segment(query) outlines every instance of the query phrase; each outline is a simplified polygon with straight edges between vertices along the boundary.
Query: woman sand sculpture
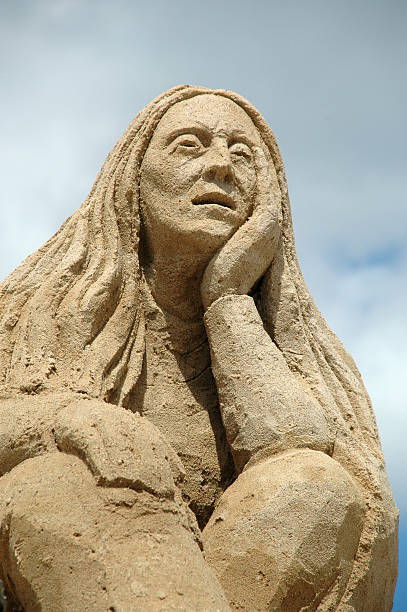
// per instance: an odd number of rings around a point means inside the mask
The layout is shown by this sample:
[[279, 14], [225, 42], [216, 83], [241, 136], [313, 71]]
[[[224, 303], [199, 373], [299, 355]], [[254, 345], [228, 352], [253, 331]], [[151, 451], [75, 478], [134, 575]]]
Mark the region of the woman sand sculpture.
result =
[[138, 115], [110, 153], [86, 201], [44, 246], [24, 261], [0, 286], [1, 400], [0, 569], [11, 607], [27, 610], [146, 611], [155, 610], [390, 611], [396, 576], [397, 513], [388, 483], [373, 412], [355, 363], [319, 313], [304, 283], [297, 260], [283, 163], [271, 130], [253, 106], [235, 93], [181, 85], [156, 98]]

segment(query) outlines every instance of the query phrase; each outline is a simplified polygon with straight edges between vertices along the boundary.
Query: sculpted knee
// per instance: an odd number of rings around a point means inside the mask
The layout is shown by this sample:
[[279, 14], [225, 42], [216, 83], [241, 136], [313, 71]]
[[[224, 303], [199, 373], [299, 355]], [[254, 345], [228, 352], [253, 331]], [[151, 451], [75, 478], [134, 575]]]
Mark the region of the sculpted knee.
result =
[[[89, 545], [88, 533], [97, 534], [99, 526], [95, 509], [100, 502], [93, 476], [83, 462], [76, 457], [56, 451], [25, 460], [0, 479], [0, 575], [6, 587], [8, 599], [25, 610], [47, 610], [56, 609], [65, 610], [65, 601], [71, 601], [66, 590], [69, 578], [74, 571], [83, 573], [82, 582], [77, 581], [77, 586], [87, 605], [94, 600], [102, 611], [106, 595], [101, 589], [92, 589], [92, 585], [103, 577], [103, 568]], [[86, 595], [86, 587], [90, 590]]]
[[173, 500], [142, 490], [136, 491], [125, 486], [98, 486], [92, 473], [82, 460], [72, 454], [54, 452], [26, 460], [0, 479], [0, 576], [4, 582], [9, 600], [28, 611], [41, 610], [45, 612], [79, 610], [98, 612], [112, 610], [158, 609], [160, 602], [159, 594], [164, 593], [168, 607], [176, 609], [181, 600], [189, 610], [228, 610], [227, 602], [215, 577], [204, 561], [196, 536], [197, 529], [190, 512], [178, 497]]
[[256, 592], [257, 610], [286, 610], [291, 612], [321, 600], [335, 590], [337, 599], [342, 593], [350, 574], [361, 531], [364, 512], [364, 499], [356, 484], [339, 463], [323, 453], [309, 450], [295, 450], [270, 458], [245, 470], [224, 494], [204, 532], [204, 544], [208, 561], [216, 571], [225, 590], [242, 609], [253, 610], [246, 594]]

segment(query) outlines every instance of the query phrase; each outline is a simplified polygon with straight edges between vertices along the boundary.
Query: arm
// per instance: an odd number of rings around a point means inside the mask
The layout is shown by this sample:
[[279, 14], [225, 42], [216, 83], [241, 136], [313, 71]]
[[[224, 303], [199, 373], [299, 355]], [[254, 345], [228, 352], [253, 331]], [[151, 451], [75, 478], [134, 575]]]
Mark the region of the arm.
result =
[[256, 455], [260, 457], [295, 448], [305, 447], [316, 450], [327, 452], [331, 445], [328, 426], [320, 406], [289, 369], [282, 354], [265, 330], [252, 298], [246, 295], [230, 295], [217, 299], [207, 310], [204, 319], [211, 350], [212, 368], [217, 386], [222, 417], [237, 470], [241, 471], [250, 458]]
[[204, 319], [211, 350], [213, 371], [217, 386], [222, 417], [237, 469], [240, 471], [252, 456], [258, 457], [298, 447], [327, 451], [332, 447], [328, 427], [321, 408], [305, 385], [291, 372], [282, 354], [265, 330], [252, 298], [246, 294], [272, 263], [277, 248], [281, 248], [280, 231], [281, 220], [277, 201], [278, 195], [273, 197], [271, 172], [262, 150], [258, 148], [254, 151], [258, 184], [257, 202], [252, 215], [210, 261], [205, 271], [201, 286], [202, 301], [206, 311]]

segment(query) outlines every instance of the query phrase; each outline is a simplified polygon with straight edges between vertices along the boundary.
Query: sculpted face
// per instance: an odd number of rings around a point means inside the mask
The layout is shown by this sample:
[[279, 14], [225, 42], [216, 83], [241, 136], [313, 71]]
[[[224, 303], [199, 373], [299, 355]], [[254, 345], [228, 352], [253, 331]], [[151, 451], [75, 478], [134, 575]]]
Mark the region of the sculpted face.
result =
[[140, 182], [141, 210], [148, 241], [153, 249], [158, 239], [161, 244], [174, 245], [174, 241], [181, 241], [185, 247], [191, 246], [198, 252], [209, 252], [219, 248], [250, 215], [256, 193], [255, 147], [261, 147], [261, 139], [252, 121], [242, 108], [227, 98], [207, 93], [176, 104], [167, 111], [156, 128], [143, 159]]

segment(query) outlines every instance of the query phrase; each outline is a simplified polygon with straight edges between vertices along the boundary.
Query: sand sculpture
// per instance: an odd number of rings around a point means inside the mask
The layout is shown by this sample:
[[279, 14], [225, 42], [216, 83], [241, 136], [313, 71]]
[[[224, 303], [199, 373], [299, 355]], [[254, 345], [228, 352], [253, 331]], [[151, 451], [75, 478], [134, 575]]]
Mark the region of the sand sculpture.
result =
[[86, 201], [42, 248], [25, 260], [0, 286], [1, 401], [0, 406], [0, 571], [10, 602], [26, 611], [169, 611], [390, 611], [396, 575], [397, 512], [389, 486], [372, 408], [356, 366], [317, 309], [304, 283], [296, 256], [284, 167], [273, 133], [252, 105], [235, 93], [181, 85], [156, 98], [136, 117], [109, 155]]

